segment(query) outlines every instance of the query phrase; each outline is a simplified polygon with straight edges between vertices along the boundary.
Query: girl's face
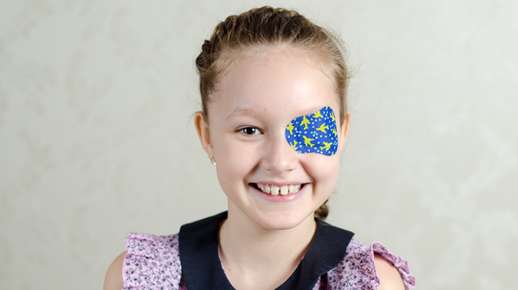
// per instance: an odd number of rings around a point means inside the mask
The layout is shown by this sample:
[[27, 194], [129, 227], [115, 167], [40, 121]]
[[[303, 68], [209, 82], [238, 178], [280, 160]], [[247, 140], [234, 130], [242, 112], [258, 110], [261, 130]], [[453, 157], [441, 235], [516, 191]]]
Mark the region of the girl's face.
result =
[[[216, 162], [217, 176], [223, 190], [227, 194], [229, 205], [229, 214], [241, 218], [248, 218], [265, 229], [283, 229], [292, 228], [308, 218], [312, 218], [314, 212], [330, 195], [335, 189], [339, 172], [339, 161], [348, 127], [348, 114], [341, 125], [339, 121], [340, 107], [332, 78], [324, 72], [325, 67], [316, 57], [305, 50], [289, 46], [267, 46], [248, 50], [236, 57], [226, 72], [220, 76], [219, 81], [208, 105], [209, 125], [204, 123], [198, 111], [196, 118], [196, 124], [202, 144], [209, 155], [213, 155]], [[295, 117], [315, 112], [325, 106], [331, 107], [335, 114], [339, 145], [336, 154], [329, 156], [317, 153], [300, 153], [291, 148], [285, 137], [286, 126]], [[271, 195], [262, 192], [255, 187], [256, 183], [282, 185], [305, 184], [299, 192], [280, 201], [271, 199]]]

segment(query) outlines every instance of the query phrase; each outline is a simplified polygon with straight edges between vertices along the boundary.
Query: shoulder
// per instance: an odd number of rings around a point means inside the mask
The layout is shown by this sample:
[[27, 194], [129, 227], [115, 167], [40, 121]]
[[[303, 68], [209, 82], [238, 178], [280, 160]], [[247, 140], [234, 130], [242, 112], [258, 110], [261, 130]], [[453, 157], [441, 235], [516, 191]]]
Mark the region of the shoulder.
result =
[[394, 254], [379, 242], [370, 243], [365, 245], [353, 238], [349, 243], [344, 258], [332, 271], [328, 272], [329, 282], [335, 287], [331, 289], [361, 289], [398, 290], [409, 289], [415, 286], [415, 279], [411, 274], [407, 262], [402, 258]]
[[378, 290], [404, 290], [405, 288], [403, 281], [399, 272], [391, 263], [379, 255], [375, 253], [374, 260], [375, 268], [379, 282]]
[[119, 290], [122, 288], [123, 284], [122, 271], [124, 258], [128, 252], [124, 251], [114, 259], [112, 263], [108, 267], [105, 277], [103, 289], [106, 290]]

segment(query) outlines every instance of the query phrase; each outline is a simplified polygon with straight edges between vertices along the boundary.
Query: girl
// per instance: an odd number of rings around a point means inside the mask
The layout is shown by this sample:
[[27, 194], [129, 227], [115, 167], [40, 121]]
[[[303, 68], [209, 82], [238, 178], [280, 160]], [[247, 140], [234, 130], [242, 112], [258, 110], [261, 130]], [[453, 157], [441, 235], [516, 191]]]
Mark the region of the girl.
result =
[[390, 252], [380, 242], [365, 246], [353, 238], [354, 233], [324, 222], [328, 213], [327, 200], [335, 189], [340, 167], [340, 160], [349, 126], [349, 115], [346, 102], [347, 72], [338, 38], [293, 10], [277, 9], [266, 6], [231, 16], [217, 25], [210, 39], [205, 41], [196, 62], [199, 73], [202, 111], [195, 113], [194, 124], [203, 147], [215, 167], [219, 182], [228, 199], [228, 210], [182, 226], [178, 233], [164, 236], [132, 233], [128, 237], [125, 251], [117, 257], [108, 270], [104, 289], [187, 289], [191, 290], [264, 289], [410, 289], [416, 281], [409, 271], [406, 261]]

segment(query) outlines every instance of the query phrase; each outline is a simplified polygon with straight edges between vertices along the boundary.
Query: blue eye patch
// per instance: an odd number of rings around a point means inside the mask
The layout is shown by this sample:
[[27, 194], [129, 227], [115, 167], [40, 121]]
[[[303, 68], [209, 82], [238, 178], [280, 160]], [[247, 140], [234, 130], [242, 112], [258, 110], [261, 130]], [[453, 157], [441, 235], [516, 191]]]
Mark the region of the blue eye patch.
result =
[[326, 106], [314, 113], [297, 116], [288, 123], [285, 130], [285, 136], [287, 141], [292, 149], [300, 153], [319, 153], [329, 156], [336, 153], [338, 145], [338, 137], [335, 116], [331, 107]]

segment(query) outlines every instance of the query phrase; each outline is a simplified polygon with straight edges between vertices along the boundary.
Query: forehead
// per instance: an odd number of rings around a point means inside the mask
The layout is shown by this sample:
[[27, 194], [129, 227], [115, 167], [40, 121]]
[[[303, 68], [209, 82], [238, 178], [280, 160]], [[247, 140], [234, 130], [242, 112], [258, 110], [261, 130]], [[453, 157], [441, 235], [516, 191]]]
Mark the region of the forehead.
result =
[[333, 80], [326, 71], [327, 67], [315, 54], [307, 50], [290, 46], [278, 46], [276, 47], [257, 47], [251, 50], [240, 53], [233, 60], [219, 81], [213, 101], [214, 109], [219, 111], [216, 115], [223, 115], [226, 119], [230, 115], [253, 113], [264, 111], [293, 110], [304, 113], [316, 110], [326, 104], [335, 108], [338, 103]]

